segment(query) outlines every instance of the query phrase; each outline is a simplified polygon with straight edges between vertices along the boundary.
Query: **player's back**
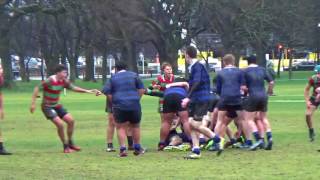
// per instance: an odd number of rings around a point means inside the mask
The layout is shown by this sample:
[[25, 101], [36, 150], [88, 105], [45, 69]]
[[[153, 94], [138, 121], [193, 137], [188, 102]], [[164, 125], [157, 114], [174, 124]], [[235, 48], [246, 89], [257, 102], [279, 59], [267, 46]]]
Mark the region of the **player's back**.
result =
[[227, 67], [220, 71], [217, 76], [216, 83], [217, 88], [217, 92], [220, 96], [221, 100], [225, 101], [227, 103], [233, 103], [238, 104], [241, 100], [241, 94], [240, 89], [242, 85], [244, 85], [243, 73], [239, 68], [233, 67]]
[[248, 68], [244, 70], [244, 76], [249, 93], [250, 96], [266, 96], [265, 86], [264, 82], [265, 80], [269, 82], [272, 81], [271, 77], [268, 76], [266, 72], [265, 68], [256, 66], [258, 67], [248, 67]]
[[139, 102], [140, 98], [138, 90], [143, 88], [143, 85], [137, 74], [129, 71], [123, 71], [125, 72], [120, 72], [115, 74], [111, 79], [111, 87], [112, 99], [113, 107], [119, 107], [123, 109], [134, 109], [134, 106], [140, 106]]

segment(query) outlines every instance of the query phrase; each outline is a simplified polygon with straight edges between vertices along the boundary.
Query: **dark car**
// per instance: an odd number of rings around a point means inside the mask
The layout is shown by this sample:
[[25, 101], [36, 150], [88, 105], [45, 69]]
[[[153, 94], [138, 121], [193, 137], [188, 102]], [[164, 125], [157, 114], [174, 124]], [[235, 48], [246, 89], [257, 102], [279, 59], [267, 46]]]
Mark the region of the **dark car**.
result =
[[299, 63], [294, 66], [292, 66], [292, 70], [301, 71], [310, 71], [314, 70], [314, 68], [316, 64], [313, 62], [304, 61], [304, 62]]

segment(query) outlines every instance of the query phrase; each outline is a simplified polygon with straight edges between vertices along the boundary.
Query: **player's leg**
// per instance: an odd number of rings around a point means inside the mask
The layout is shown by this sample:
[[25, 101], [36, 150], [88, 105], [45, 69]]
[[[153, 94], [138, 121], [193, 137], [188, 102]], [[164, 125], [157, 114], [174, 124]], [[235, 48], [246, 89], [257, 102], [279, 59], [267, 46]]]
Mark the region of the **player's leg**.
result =
[[315, 135], [314, 129], [313, 126], [313, 119], [312, 119], [314, 112], [317, 108], [316, 104], [315, 106], [313, 101], [312, 103], [311, 101], [312, 105], [308, 106], [306, 110], [306, 121], [309, 131], [309, 138], [311, 142], [314, 141]]
[[128, 118], [130, 117], [129, 124], [129, 126], [132, 132], [133, 142], [133, 146], [134, 150], [133, 154], [137, 156], [138, 155], [144, 154], [145, 150], [142, 148], [141, 143], [141, 132], [140, 128], [141, 114], [141, 110], [137, 110], [135, 111], [131, 111], [131, 113], [128, 113], [129, 117]]
[[163, 116], [161, 124], [160, 133], [160, 141], [158, 145], [158, 150], [161, 151], [162, 151], [165, 146], [167, 145], [166, 143], [166, 139], [168, 136], [170, 131], [171, 123], [174, 117], [174, 113], [170, 113], [172, 112], [168, 113], [163, 113]]
[[107, 115], [108, 123], [106, 130], [106, 140], [107, 144], [106, 151], [109, 152], [114, 152], [115, 150], [113, 146], [113, 139], [115, 128], [115, 123], [113, 115], [113, 113], [109, 112], [108, 113], [108, 117]]
[[75, 123], [73, 118], [71, 114], [69, 113], [68, 113], [63, 116], [64, 115], [60, 115], [58, 114], [62, 114], [60, 112], [57, 114], [61, 117], [63, 117], [63, 121], [67, 124], [67, 130], [68, 144], [70, 148], [76, 151], [80, 151], [81, 149], [80, 147], [74, 144], [73, 137]]
[[4, 146], [4, 142], [3, 144], [4, 141], [3, 141], [1, 129], [0, 130], [0, 155], [9, 155], [13, 154], [7, 151], [6, 150]]
[[126, 130], [127, 138], [128, 150], [134, 150], [133, 145], [133, 135], [131, 134], [133, 134], [131, 126], [128, 126]]

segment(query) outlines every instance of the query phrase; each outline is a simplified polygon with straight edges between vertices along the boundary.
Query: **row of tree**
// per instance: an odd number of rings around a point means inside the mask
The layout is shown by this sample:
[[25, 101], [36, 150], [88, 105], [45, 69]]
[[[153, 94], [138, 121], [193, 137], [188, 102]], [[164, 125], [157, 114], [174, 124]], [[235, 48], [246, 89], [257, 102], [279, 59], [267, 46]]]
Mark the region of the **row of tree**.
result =
[[137, 47], [142, 44], [151, 44], [159, 54], [160, 62], [168, 61], [177, 69], [177, 51], [192, 41], [198, 35], [204, 32], [215, 33], [221, 35], [224, 52], [234, 53], [238, 58], [245, 47], [251, 46], [259, 58], [261, 65], [265, 64], [264, 53], [279, 43], [291, 48], [302, 48], [315, 49], [319, 48], [320, 28], [316, 27], [320, 20], [320, 1], [314, 0], [231, 0], [89, 0], [0, 0], [0, 56], [4, 70], [6, 86], [13, 86], [13, 79], [10, 55], [17, 54], [20, 58], [20, 74], [23, 81], [29, 81], [28, 69], [25, 65], [24, 59], [28, 57], [38, 57], [44, 60], [47, 67], [47, 73], [52, 74], [52, 67], [60, 62], [66, 63], [67, 59], [70, 64], [70, 77], [72, 81], [78, 78], [76, 67], [79, 56], [86, 56], [86, 67], [85, 80], [89, 81], [94, 80], [93, 68], [94, 64], [94, 56], [103, 56], [103, 77], [105, 81], [107, 71], [106, 66], [108, 54], [121, 53], [121, 58], [127, 61], [130, 69], [137, 72]]

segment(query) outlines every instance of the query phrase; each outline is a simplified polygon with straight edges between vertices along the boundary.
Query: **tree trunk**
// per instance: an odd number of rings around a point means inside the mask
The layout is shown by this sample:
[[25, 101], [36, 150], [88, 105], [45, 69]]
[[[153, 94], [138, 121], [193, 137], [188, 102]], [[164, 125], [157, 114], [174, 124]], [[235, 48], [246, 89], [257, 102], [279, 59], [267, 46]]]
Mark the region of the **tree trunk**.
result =
[[86, 50], [85, 54], [86, 60], [85, 59], [86, 64], [85, 69], [85, 74], [84, 81], [95, 81], [94, 72], [94, 60], [93, 49], [92, 47], [88, 47]]
[[126, 62], [128, 67], [128, 70], [130, 70], [138, 73], [137, 63], [136, 56], [136, 44], [135, 46], [134, 42], [126, 41], [122, 50], [122, 56], [123, 56], [122, 60]]
[[107, 52], [106, 52], [104, 53], [103, 54], [102, 69], [102, 84], [106, 84], [105, 83], [107, 79], [107, 55], [108, 57]]
[[[24, 82], [28, 82], [30, 81], [29, 76], [29, 75], [26, 70], [26, 66], [24, 61], [25, 57], [26, 56], [21, 53], [19, 54], [18, 55], [20, 59], [19, 60], [19, 67], [20, 65], [19, 73], [22, 81]], [[28, 59], [27, 63], [29, 63], [30, 60]]]
[[289, 78], [291, 81], [292, 77], [292, 56], [290, 56], [289, 61]]
[[70, 67], [69, 71], [70, 75], [70, 81], [74, 82], [76, 78], [77, 67], [76, 65], [77, 63], [75, 57], [72, 57], [72, 59], [71, 57], [69, 61]]
[[12, 66], [10, 54], [9, 43], [9, 38], [7, 37], [2, 37], [2, 39], [0, 39], [0, 57], [2, 60], [2, 65], [4, 73], [4, 86], [10, 88], [12, 88], [14, 84], [13, 79]]

